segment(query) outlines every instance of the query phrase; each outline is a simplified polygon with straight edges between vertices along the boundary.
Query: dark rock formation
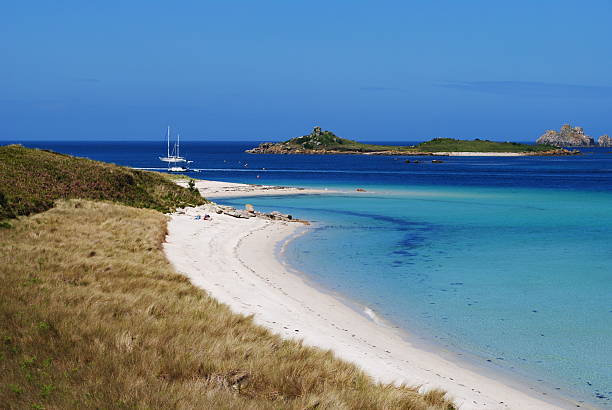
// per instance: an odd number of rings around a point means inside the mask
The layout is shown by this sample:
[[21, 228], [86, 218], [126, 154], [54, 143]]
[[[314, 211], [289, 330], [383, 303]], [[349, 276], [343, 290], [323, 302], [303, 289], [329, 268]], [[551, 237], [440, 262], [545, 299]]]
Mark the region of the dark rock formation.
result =
[[537, 139], [536, 143], [541, 144], [550, 145], [558, 147], [564, 147], [568, 146], [577, 147], [587, 147], [592, 146], [596, 143], [593, 138], [584, 134], [584, 131], [582, 127], [572, 127], [568, 123], [562, 126], [560, 131], [548, 130], [541, 137]]
[[612, 147], [612, 138], [611, 138], [607, 135], [603, 135], [598, 138], [598, 145], [601, 147]]

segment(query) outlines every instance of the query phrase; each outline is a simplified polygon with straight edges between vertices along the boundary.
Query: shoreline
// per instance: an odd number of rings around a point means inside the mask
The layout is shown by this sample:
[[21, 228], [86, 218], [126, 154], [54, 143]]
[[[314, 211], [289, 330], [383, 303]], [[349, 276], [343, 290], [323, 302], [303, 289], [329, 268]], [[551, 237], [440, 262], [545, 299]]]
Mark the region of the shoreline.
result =
[[[291, 266], [283, 257], [284, 249], [290, 242], [307, 233], [313, 227], [305, 227], [300, 234], [292, 234], [277, 243], [275, 255], [288, 273], [295, 276], [314, 289], [337, 300], [357, 315], [377, 326], [384, 328], [398, 337], [404, 342], [423, 352], [427, 352], [455, 364], [461, 368], [475, 373], [484, 378], [497, 381], [502, 384], [534, 399], [542, 401], [556, 409], [563, 408], [581, 408], [594, 410], [598, 408], [589, 402], [562, 395], [554, 385], [538, 379], [539, 384], [535, 388], [533, 384], [537, 377], [525, 373], [521, 374], [516, 368], [512, 370], [500, 367], [488, 366], [482, 362], [482, 357], [460, 348], [449, 348], [435, 340], [397, 325], [391, 320], [386, 318], [363, 302], [351, 298], [338, 291], [326, 288], [312, 279], [306, 274]], [[507, 407], [493, 407], [496, 408], [515, 408], [511, 406]], [[375, 379], [382, 382], [387, 382], [383, 379]], [[459, 407], [463, 409], [469, 403]], [[541, 407], [547, 409], [551, 407]]]
[[527, 153], [501, 152], [435, 152], [431, 154], [434, 156], [465, 156], [472, 157], [476, 156], [493, 157], [506, 157], [529, 156], [546, 156], [542, 155]]
[[359, 151], [319, 150], [305, 150], [285, 151], [267, 150], [261, 151], [255, 149], [246, 151], [247, 153], [256, 154], [291, 155], [353, 155], [376, 156], [417, 156], [421, 157], [426, 156], [482, 156], [489, 157], [494, 156], [498, 157], [533, 156], [565, 156], [582, 155], [579, 152], [562, 149], [547, 151], [504, 152], [489, 152], [467, 151], [434, 151], [430, 152], [420, 151], [397, 151], [393, 150], [387, 151]]
[[164, 249], [169, 260], [177, 270], [190, 278], [193, 284], [204, 289], [221, 302], [230, 306], [235, 312], [254, 316], [255, 322], [286, 338], [302, 339], [306, 344], [332, 350], [339, 357], [356, 364], [376, 380], [387, 383], [403, 383], [422, 386], [423, 391], [438, 388], [445, 389], [460, 408], [532, 409], [575, 408], [576, 402], [541, 393], [542, 397], [536, 397], [537, 391], [525, 392], [526, 386], [493, 379], [486, 369], [479, 369], [419, 346], [410, 337], [381, 320], [376, 321], [356, 308], [357, 304], [319, 288], [302, 275], [292, 271], [278, 258], [284, 246], [300, 232], [301, 224], [265, 220], [258, 218], [238, 219], [225, 215], [214, 215], [212, 221], [194, 221], [195, 209], [188, 209], [184, 215], [174, 214], [168, 226], [169, 233]]
[[[199, 179], [195, 179], [195, 186], [203, 197], [208, 199], [225, 198], [245, 197], [250, 196], [264, 196], [268, 195], [272, 196], [281, 195], [307, 195], [331, 193], [336, 191], [321, 189], [316, 189], [293, 187], [237, 183]], [[175, 183], [181, 186], [185, 187], [189, 186], [187, 180], [180, 180]]]

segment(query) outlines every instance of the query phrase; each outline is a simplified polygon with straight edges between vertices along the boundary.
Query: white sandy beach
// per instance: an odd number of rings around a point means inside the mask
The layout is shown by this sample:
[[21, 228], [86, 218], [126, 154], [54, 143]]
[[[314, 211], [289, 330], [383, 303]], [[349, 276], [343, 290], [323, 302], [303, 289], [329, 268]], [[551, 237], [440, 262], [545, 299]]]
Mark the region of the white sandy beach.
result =
[[311, 285], [299, 275], [289, 271], [276, 256], [275, 249], [279, 243], [307, 228], [302, 224], [267, 220], [259, 218], [240, 219], [225, 215], [212, 214], [212, 221], [194, 220], [195, 214], [203, 214], [206, 210], [188, 209], [185, 214], [175, 214], [171, 217], [165, 252], [175, 268], [219, 301], [230, 306], [233, 311], [248, 315], [253, 314], [255, 322], [284, 337], [304, 340], [305, 344], [333, 350], [337, 356], [357, 364], [378, 381], [420, 385], [424, 390], [439, 388], [446, 390], [460, 409], [537, 409], [576, 408], [575, 402], [546, 402], [542, 394], [531, 388], [499, 381], [468, 366], [412, 344], [406, 336], [387, 324], [378, 322], [355, 310], [338, 298]]
[[[206, 198], [212, 199], [217, 198], [227, 198], [249, 196], [278, 195], [313, 194], [328, 193], [332, 191], [292, 187], [261, 185], [205, 180], [196, 180], [195, 185], [201, 194]], [[187, 181], [179, 181], [178, 184], [187, 187]]]

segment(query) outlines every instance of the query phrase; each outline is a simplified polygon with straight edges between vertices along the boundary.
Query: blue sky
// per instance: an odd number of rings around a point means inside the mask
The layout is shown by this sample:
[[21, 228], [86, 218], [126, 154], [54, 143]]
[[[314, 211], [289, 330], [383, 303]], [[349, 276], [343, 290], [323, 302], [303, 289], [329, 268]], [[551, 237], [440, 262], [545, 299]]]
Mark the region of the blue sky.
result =
[[44, 1], [3, 1], [0, 7], [0, 139], [159, 139], [168, 123], [180, 131], [185, 139], [232, 140], [284, 139], [307, 133], [316, 124], [341, 136], [363, 140], [420, 140], [436, 137], [489, 138], [499, 140], [534, 140], [545, 130], [568, 122], [585, 127], [586, 132], [594, 136], [612, 132], [612, 0], [517, 0], [510, 2], [484, 0], [358, 1], [239, 0], [195, 1]]

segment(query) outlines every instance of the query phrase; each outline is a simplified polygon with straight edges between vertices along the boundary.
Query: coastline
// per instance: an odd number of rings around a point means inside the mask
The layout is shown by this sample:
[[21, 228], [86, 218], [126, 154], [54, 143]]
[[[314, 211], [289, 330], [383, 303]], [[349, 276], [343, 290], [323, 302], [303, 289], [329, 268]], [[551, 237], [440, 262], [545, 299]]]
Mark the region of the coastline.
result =
[[[321, 194], [334, 192], [330, 190], [313, 189], [294, 187], [249, 184], [241, 183], [237, 183], [196, 179], [195, 186], [203, 197], [211, 199], [220, 198], [229, 198], [251, 196], [259, 196], [268, 195], [272, 196], [279, 195]], [[189, 186], [187, 180], [178, 180], [177, 184], [185, 187]]]
[[246, 151], [247, 153], [256, 154], [298, 155], [354, 155], [377, 156], [480, 156], [491, 157], [524, 156], [557, 156], [580, 155], [578, 151], [570, 151], [562, 148], [548, 151], [501, 152], [473, 151], [417, 151], [395, 150], [367, 151], [338, 150], [330, 149], [323, 150], [307, 149], [288, 150], [271, 148], [267, 149], [262, 149], [258, 147]]
[[458, 151], [421, 152], [395, 151], [376, 151], [372, 152], [350, 151], [343, 151], [329, 150], [325, 151], [311, 150], [313, 151], [293, 152], [260, 152], [246, 151], [255, 154], [265, 153], [266, 154], [291, 155], [354, 155], [377, 156], [478, 156], [493, 157], [538, 156], [560, 156], [577, 155], [579, 154], [568, 152], [552, 152], [548, 151], [540, 152], [480, 152]]
[[[555, 401], [551, 396], [535, 397], [536, 391], [527, 392], [522, 388], [499, 381], [456, 361], [417, 346], [394, 328], [351, 307], [339, 298], [312, 285], [298, 274], [292, 272], [277, 258], [276, 249], [290, 238], [300, 233], [301, 224], [264, 220], [259, 218], [239, 219], [224, 215], [214, 215], [212, 221], [194, 221], [198, 209], [188, 209], [185, 214], [174, 214], [168, 226], [169, 233], [164, 249], [168, 258], [178, 271], [189, 277], [194, 284], [206, 290], [219, 301], [228, 305], [236, 312], [254, 316], [255, 322], [286, 338], [301, 339], [307, 344], [333, 350], [338, 357], [355, 363], [377, 380], [386, 383], [403, 383], [422, 386], [423, 390], [438, 388], [446, 390], [460, 408], [534, 409], [575, 408], [577, 403], [569, 401]], [[292, 193], [305, 193], [302, 189]], [[272, 192], [264, 188], [261, 192]]]
[[542, 156], [541, 154], [522, 153], [508, 152], [435, 152], [431, 154], [434, 156], [463, 156], [472, 157], [476, 156], [493, 157], [506, 157], [529, 156], [535, 156], [533, 155]]

